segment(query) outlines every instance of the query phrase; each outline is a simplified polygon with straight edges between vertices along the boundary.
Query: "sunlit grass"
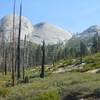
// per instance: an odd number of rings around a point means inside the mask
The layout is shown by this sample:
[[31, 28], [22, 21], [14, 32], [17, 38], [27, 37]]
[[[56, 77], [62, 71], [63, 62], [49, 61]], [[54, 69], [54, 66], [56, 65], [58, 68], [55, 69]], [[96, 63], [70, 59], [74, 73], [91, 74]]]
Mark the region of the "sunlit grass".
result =
[[[90, 94], [95, 94], [93, 93], [97, 90], [98, 92], [100, 89], [100, 74], [98, 73], [99, 74], [94, 73], [94, 74], [82, 72], [80, 71], [74, 71], [70, 72], [56, 73], [57, 74], [51, 73], [55, 70], [59, 68], [66, 68], [68, 64], [69, 65], [77, 63], [74, 61], [76, 60], [69, 60], [65, 59], [67, 60], [62, 60], [58, 62], [55, 62], [55, 69], [52, 65], [46, 65], [45, 72], [45, 77], [46, 78], [42, 79], [39, 77], [40, 73], [40, 67], [28, 68], [25, 72], [25, 76], [28, 76], [29, 78], [29, 83], [19, 83], [16, 79], [16, 83], [14, 87], [7, 87], [6, 84], [10, 81], [11, 84], [11, 73], [9, 73], [6, 76], [0, 73], [0, 98], [4, 99], [5, 100], [60, 100], [64, 97], [65, 97], [70, 94], [72, 94], [76, 96], [74, 93], [78, 93], [77, 96], [78, 98], [86, 96]], [[84, 67], [84, 69], [88, 68], [88, 70], [92, 70], [93, 69], [98, 68], [99, 64], [100, 54], [95, 54], [97, 55], [88, 56], [84, 58], [84, 60], [86, 64]], [[96, 66], [93, 66], [94, 62], [96, 63]], [[49, 68], [50, 66], [50, 70]]]

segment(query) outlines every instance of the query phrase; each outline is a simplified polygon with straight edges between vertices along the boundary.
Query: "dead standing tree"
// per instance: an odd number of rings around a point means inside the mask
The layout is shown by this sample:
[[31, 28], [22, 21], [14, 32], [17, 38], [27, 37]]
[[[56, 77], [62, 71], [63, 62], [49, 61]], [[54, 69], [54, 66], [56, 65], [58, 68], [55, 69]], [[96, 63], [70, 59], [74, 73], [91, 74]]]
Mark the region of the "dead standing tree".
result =
[[14, 4], [13, 13], [13, 28], [12, 41], [12, 86], [16, 85], [15, 84], [15, 67], [14, 69], [15, 65], [15, 58], [14, 60], [15, 56], [15, 8], [16, 0], [14, 0]]
[[7, 75], [7, 57], [8, 59], [7, 52], [7, 48], [5, 48], [5, 61], [4, 65], [5, 75]]
[[20, 69], [20, 43], [21, 31], [21, 21], [22, 9], [22, 2], [21, 0], [20, 6], [20, 10], [19, 23], [19, 29], [18, 40], [17, 53], [17, 78], [18, 80], [21, 76]]
[[42, 48], [42, 59], [41, 72], [40, 77], [43, 78], [44, 78], [44, 69], [45, 65], [44, 67], [45, 63], [45, 41], [43, 41], [43, 44], [41, 50]]

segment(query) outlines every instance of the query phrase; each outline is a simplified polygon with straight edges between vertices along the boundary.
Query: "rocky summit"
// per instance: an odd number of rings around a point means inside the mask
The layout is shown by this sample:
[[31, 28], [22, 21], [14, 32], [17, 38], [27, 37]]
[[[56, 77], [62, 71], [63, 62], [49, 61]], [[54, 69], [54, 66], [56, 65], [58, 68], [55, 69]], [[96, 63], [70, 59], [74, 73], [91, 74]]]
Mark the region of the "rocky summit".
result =
[[[22, 16], [22, 20], [21, 25], [22, 23], [21, 32], [21, 40], [23, 40], [25, 35], [26, 34], [28, 38], [28, 40], [29, 40], [35, 43], [40, 44], [42, 44], [40, 43], [44, 40], [46, 43], [47, 44], [56, 44], [60, 42], [64, 42], [69, 40], [72, 36], [72, 34], [70, 32], [66, 31], [59, 27], [54, 25], [50, 24], [44, 22], [36, 24], [37, 25], [32, 25], [31, 21], [29, 21], [26, 17]], [[5, 36], [7, 42], [8, 41], [10, 40], [10, 35], [13, 31], [13, 16], [11, 15], [10, 15], [3, 17], [0, 21], [0, 34], [2, 37], [2, 32]], [[19, 16], [16, 15], [15, 18], [15, 34], [16, 40], [18, 36], [19, 22]]]

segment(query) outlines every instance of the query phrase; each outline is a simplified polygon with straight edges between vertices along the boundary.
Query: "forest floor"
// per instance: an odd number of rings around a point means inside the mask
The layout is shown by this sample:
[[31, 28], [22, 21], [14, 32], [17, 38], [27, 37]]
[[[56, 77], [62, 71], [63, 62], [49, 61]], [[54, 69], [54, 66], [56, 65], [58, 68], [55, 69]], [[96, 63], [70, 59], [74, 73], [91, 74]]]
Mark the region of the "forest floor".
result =
[[54, 66], [50, 65], [46, 65], [45, 72], [45, 77], [46, 78], [42, 79], [39, 77], [40, 71], [40, 67], [32, 68], [27, 69], [26, 72], [26, 77], [27, 75], [29, 79], [29, 83], [24, 83], [21, 79], [15, 82], [16, 83], [14, 87], [11, 86], [11, 76], [9, 72], [7, 76], [3, 75], [0, 73], [0, 100], [100, 100], [100, 68], [100, 55], [98, 52], [97, 54], [88, 56], [83, 58], [83, 60], [82, 64], [79, 63], [79, 59], [67, 59], [56, 62]]

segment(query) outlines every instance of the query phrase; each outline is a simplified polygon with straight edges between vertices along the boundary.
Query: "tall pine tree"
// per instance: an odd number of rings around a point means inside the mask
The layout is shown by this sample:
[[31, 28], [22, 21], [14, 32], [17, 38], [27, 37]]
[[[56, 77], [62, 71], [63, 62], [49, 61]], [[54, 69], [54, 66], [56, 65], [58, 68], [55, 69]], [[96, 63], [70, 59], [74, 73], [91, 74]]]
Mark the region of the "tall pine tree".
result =
[[87, 52], [87, 47], [86, 46], [81, 40], [80, 42], [80, 63], [82, 63], [82, 57], [86, 55], [88, 51]]
[[98, 34], [98, 33], [97, 31], [93, 38], [93, 42], [92, 45], [93, 43], [92, 48], [92, 53], [98, 53], [96, 52], [100, 51], [100, 38]]

